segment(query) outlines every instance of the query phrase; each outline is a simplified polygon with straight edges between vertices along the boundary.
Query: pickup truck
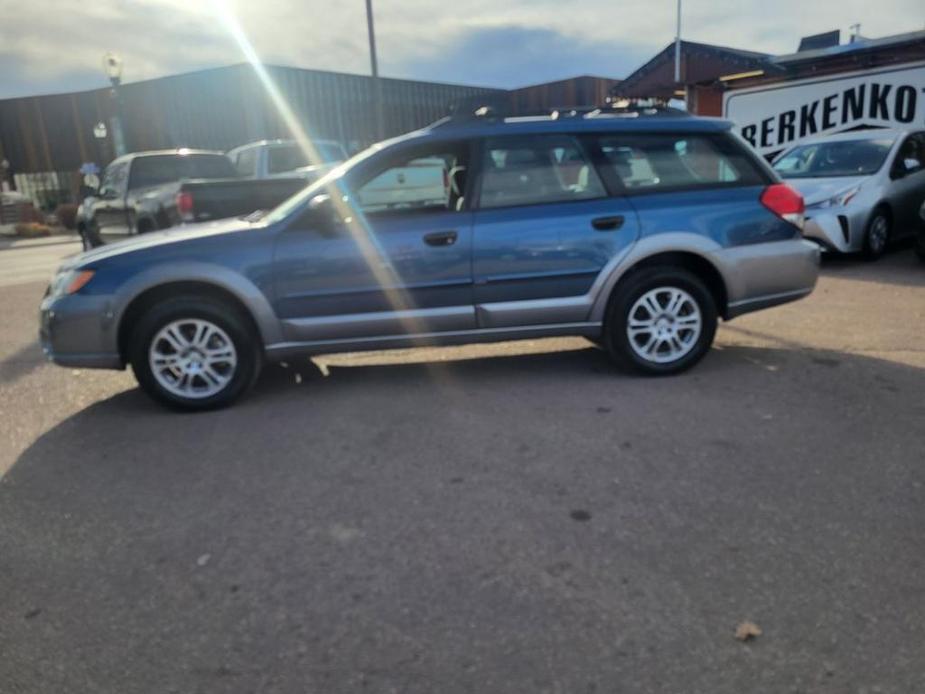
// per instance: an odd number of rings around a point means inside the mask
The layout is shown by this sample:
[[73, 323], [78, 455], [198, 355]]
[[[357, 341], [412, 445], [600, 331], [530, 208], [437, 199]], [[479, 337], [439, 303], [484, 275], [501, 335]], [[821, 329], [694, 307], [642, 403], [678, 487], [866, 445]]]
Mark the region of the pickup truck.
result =
[[78, 227], [85, 250], [134, 235], [164, 229], [188, 222], [200, 222], [246, 215], [258, 210], [272, 208], [304, 187], [307, 183], [304, 177], [295, 175], [285, 178], [243, 178], [227, 156], [220, 152], [201, 150], [180, 149], [135, 153], [116, 158], [106, 169], [97, 195], [85, 199], [78, 212]]
[[235, 167], [239, 175], [246, 178], [258, 179], [303, 176], [309, 183], [349, 157], [340, 142], [328, 140], [314, 140], [312, 144], [318, 157], [318, 161], [310, 161], [308, 155], [295, 140], [264, 140], [236, 147], [228, 152], [227, 156]]

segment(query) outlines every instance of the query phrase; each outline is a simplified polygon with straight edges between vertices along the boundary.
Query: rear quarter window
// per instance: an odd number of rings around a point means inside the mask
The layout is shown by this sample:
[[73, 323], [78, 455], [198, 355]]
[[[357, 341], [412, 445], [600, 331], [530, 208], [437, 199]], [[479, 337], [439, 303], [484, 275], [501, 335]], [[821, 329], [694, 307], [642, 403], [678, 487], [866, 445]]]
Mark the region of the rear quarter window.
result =
[[672, 134], [644, 135], [605, 136], [598, 138], [599, 158], [606, 174], [628, 193], [635, 193], [719, 187], [761, 185], [767, 182], [767, 177], [752, 158], [728, 137], [693, 134]]

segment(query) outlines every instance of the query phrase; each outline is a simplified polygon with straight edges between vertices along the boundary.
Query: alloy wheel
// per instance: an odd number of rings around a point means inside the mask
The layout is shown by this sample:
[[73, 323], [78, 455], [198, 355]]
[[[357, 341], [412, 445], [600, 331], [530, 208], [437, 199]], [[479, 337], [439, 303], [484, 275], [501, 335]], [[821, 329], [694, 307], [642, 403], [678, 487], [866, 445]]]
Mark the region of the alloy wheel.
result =
[[234, 343], [223, 329], [209, 321], [201, 319], [184, 319], [170, 322], [157, 332], [149, 347], [149, 367], [158, 384], [168, 392], [184, 398], [205, 398], [215, 395], [228, 386], [234, 376], [237, 366], [237, 353]]
[[702, 331], [703, 321], [698, 304], [688, 292], [676, 287], [659, 287], [646, 292], [636, 300], [629, 312], [626, 328], [630, 346], [637, 355], [646, 361], [662, 364], [674, 362], [681, 359], [693, 350]]

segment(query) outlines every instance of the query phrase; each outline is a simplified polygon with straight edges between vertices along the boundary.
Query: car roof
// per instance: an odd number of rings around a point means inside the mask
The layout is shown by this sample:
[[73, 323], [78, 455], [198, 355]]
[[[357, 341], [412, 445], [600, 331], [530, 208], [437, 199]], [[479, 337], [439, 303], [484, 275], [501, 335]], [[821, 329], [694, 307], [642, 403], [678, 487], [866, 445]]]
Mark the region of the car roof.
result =
[[[269, 146], [297, 146], [297, 141], [292, 139], [265, 139], [236, 146], [229, 151], [228, 153], [251, 148]], [[331, 144], [340, 146], [341, 143], [335, 140], [323, 139], [312, 139], [312, 144]]]
[[826, 135], [819, 135], [801, 140], [797, 145], [816, 144], [822, 142], [847, 142], [854, 141], [887, 140], [894, 142], [898, 139], [906, 135], [917, 131], [911, 130], [877, 128], [873, 129], [858, 130]]
[[422, 129], [381, 144], [392, 144], [422, 138], [456, 139], [505, 135], [527, 135], [553, 133], [719, 133], [730, 131], [734, 124], [725, 119], [680, 115], [632, 116], [607, 114], [595, 117], [574, 117], [558, 118], [551, 116], [488, 118], [444, 119]]
[[140, 152], [130, 153], [117, 158], [111, 163], [117, 163], [130, 161], [136, 158], [171, 155], [177, 156], [200, 155], [212, 155], [225, 156], [222, 152], [213, 150], [182, 148], [175, 149], [153, 150]]

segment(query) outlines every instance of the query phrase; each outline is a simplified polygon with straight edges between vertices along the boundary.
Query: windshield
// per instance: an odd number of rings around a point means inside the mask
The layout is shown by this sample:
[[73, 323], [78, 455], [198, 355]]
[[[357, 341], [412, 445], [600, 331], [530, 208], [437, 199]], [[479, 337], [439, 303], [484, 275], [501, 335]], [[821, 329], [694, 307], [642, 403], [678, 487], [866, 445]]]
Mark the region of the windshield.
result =
[[883, 164], [892, 146], [894, 141], [889, 139], [877, 139], [875, 140], [857, 140], [814, 143], [796, 147], [786, 153], [774, 163], [774, 169], [785, 178], [806, 178], [869, 175], [879, 170]]
[[381, 149], [381, 145], [374, 145], [357, 154], [339, 166], [333, 169], [305, 188], [283, 202], [271, 211], [265, 218], [266, 223], [271, 224], [282, 220], [297, 210], [315, 194], [341, 177], [359, 163]]

